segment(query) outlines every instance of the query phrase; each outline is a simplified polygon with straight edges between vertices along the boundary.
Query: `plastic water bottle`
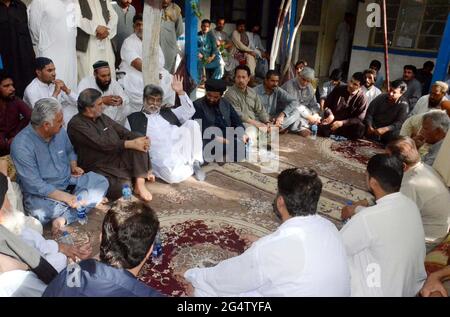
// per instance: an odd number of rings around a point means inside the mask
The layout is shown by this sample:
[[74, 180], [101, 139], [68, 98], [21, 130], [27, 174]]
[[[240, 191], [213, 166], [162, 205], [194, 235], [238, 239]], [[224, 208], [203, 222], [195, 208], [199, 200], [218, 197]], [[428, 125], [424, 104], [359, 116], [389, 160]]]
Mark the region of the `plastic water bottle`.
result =
[[155, 238], [152, 254], [153, 263], [157, 265], [162, 263], [162, 254], [163, 253], [161, 237], [160, 236], [160, 232], [158, 232]]
[[122, 190], [122, 192], [123, 200], [128, 201], [130, 201], [132, 197], [132, 192], [131, 188], [129, 184], [124, 184]]
[[315, 140], [317, 138], [318, 126], [315, 124], [311, 126], [312, 136], [311, 134], [311, 139]]
[[59, 240], [59, 242], [63, 243], [64, 244], [70, 245], [74, 245], [74, 241], [72, 237], [69, 232], [66, 231], [65, 230]]
[[249, 138], [246, 144], [245, 145], [245, 156], [247, 161], [251, 160], [250, 159], [251, 150], [253, 143], [252, 139]]
[[86, 225], [88, 221], [88, 218], [86, 212], [86, 207], [81, 204], [82, 200], [82, 196], [78, 194], [77, 199], [77, 219], [79, 224], [82, 225]]
[[[348, 206], [352, 206], [353, 204], [354, 203], [350, 200], [348, 200], [347, 202], [346, 200], [346, 205]], [[346, 218], [348, 219], [343, 220], [343, 224], [346, 224], [349, 220], [351, 218]]]

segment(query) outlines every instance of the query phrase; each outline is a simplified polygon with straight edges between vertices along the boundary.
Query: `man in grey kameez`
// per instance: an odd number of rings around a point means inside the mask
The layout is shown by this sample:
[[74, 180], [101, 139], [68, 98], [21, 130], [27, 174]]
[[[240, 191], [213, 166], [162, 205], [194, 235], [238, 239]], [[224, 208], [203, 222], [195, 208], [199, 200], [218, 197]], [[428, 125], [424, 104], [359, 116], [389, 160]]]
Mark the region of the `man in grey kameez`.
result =
[[269, 70], [266, 74], [264, 83], [254, 88], [261, 101], [262, 104], [266, 110], [270, 117], [270, 119], [276, 126], [280, 128], [282, 132], [289, 130], [296, 133], [300, 127], [300, 115], [296, 108], [297, 108], [297, 104], [296, 99], [283, 89], [278, 87], [279, 81], [279, 74], [273, 70]]
[[310, 133], [309, 129], [310, 125], [316, 124], [320, 123], [321, 118], [319, 114], [320, 110], [320, 106], [315, 97], [315, 93], [311, 83], [315, 78], [315, 74], [313, 69], [309, 67], [305, 67], [298, 75], [297, 77], [290, 80], [281, 87], [297, 99], [298, 105], [297, 109], [300, 114], [300, 125], [299, 127], [301, 136], [308, 136]]
[[179, 52], [177, 41], [177, 37], [184, 33], [184, 26], [180, 7], [172, 2], [172, 0], [162, 0], [162, 14], [160, 36], [160, 45], [164, 54], [165, 59], [165, 63], [164, 68], [172, 74], [175, 72], [176, 58]]

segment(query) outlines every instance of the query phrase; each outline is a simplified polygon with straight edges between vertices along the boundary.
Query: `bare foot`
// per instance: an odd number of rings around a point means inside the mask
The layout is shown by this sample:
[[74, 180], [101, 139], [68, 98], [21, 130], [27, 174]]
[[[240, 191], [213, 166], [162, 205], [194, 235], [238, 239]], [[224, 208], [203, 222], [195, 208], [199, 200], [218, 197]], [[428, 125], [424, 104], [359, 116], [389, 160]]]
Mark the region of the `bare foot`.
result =
[[146, 185], [136, 185], [134, 191], [137, 196], [139, 196], [142, 200], [147, 201], [151, 201], [152, 199], [152, 195], [145, 186]]
[[298, 134], [303, 137], [309, 137], [311, 135], [311, 131], [308, 129], [303, 129], [299, 131]]
[[52, 235], [56, 237], [59, 232], [60, 231], [64, 231], [65, 229], [66, 219], [62, 217], [57, 217], [59, 218], [55, 218], [52, 222]]

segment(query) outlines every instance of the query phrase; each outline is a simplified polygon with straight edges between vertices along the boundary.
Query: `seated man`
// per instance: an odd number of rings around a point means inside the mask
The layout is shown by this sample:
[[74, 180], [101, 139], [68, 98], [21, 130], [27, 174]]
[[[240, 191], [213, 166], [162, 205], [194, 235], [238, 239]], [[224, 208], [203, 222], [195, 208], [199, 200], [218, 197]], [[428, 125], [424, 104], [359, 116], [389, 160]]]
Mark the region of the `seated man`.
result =
[[412, 138], [416, 138], [419, 134], [419, 133], [422, 128], [423, 116], [427, 113], [435, 111], [446, 113], [450, 118], [450, 101], [446, 100], [441, 102], [439, 108], [434, 108], [424, 113], [414, 115], [410, 117], [404, 122], [400, 131], [400, 136], [408, 136]]
[[[162, 295], [137, 279], [137, 275], [149, 257], [152, 253], [154, 240], [159, 228], [159, 221], [154, 211], [141, 201], [118, 201], [107, 213], [103, 221], [100, 249], [100, 261], [93, 259], [84, 260], [77, 264], [73, 273], [66, 269], [59, 274], [49, 285], [42, 296], [46, 297], [158, 297]], [[73, 282], [72, 284], [67, 282], [70, 278]]]
[[[58, 273], [39, 253], [38, 251], [28, 245], [0, 224], [0, 297], [40, 297], [47, 286]], [[3, 205], [2, 196], [0, 194], [0, 204]]]
[[[143, 18], [141, 14], [136, 14], [133, 19], [134, 33], [124, 40], [120, 53], [122, 61], [120, 65], [120, 71], [125, 73], [125, 76], [122, 80], [123, 87], [130, 100], [130, 106], [129, 113], [139, 111], [141, 111], [143, 103], [143, 98], [144, 82], [142, 70], [143, 70], [143, 48], [142, 44], [143, 32]], [[165, 60], [160, 46], [159, 48], [159, 56], [158, 60], [159, 66], [159, 70], [153, 70], [159, 72], [160, 84], [164, 92], [164, 99], [163, 104], [175, 104], [175, 95], [171, 88], [172, 75], [164, 68]]]
[[68, 134], [77, 154], [80, 166], [87, 171], [92, 171], [103, 175], [108, 179], [109, 185], [107, 196], [110, 200], [115, 200], [122, 196], [122, 187], [126, 184], [130, 185], [133, 178], [135, 183], [134, 190], [143, 200], [150, 201], [152, 196], [145, 186], [146, 179], [155, 179], [150, 171], [151, 167], [148, 153], [150, 142], [149, 138], [130, 131], [102, 113], [104, 107], [100, 91], [89, 88], [80, 93], [78, 100], [79, 113], [68, 123]]
[[407, 90], [405, 96], [404, 96], [408, 102], [409, 106], [409, 112], [413, 111], [417, 102], [422, 95], [422, 86], [420, 82], [415, 78], [417, 73], [417, 68], [413, 65], [404, 65], [403, 77], [399, 79], [404, 81], [407, 85]]
[[248, 296], [258, 297], [301, 296], [350, 296], [350, 279], [345, 251], [342, 241], [334, 224], [317, 214], [317, 207], [322, 188], [322, 183], [317, 173], [309, 168], [291, 168], [283, 171], [278, 177], [278, 192], [273, 204], [273, 210], [275, 214], [282, 222], [281, 226], [275, 232], [256, 241], [243, 254], [223, 261], [213, 267], [188, 269], [183, 276], [191, 283], [193, 288], [193, 296], [225, 296], [229, 297]]
[[78, 91], [80, 92], [88, 88], [96, 89], [102, 93], [103, 104], [106, 106], [104, 112], [107, 115], [115, 121], [122, 125], [125, 123], [126, 116], [128, 115], [128, 106], [129, 100], [123, 89], [117, 81], [111, 77], [111, 72], [109, 64], [105, 61], [98, 61], [93, 66], [94, 71], [92, 76], [88, 76], [81, 80], [78, 86]]
[[35, 103], [31, 117], [31, 123], [17, 135], [12, 144], [11, 151], [11, 156], [17, 172], [17, 180], [22, 191], [24, 208], [27, 213], [36, 218], [43, 224], [52, 221], [54, 231], [59, 229], [66, 224], [76, 221], [77, 217], [76, 209], [79, 205], [76, 196], [81, 196], [83, 204], [85, 204], [87, 212], [103, 201], [106, 192], [108, 188], [108, 182], [103, 176], [93, 173], [85, 173], [77, 164], [77, 158], [66, 132], [62, 127], [64, 121], [62, 107], [55, 98], [44, 98]]
[[251, 38], [246, 30], [246, 21], [241, 19], [236, 21], [236, 29], [232, 32], [231, 39], [234, 45], [232, 49], [231, 54], [234, 58], [236, 65], [245, 65], [249, 68], [251, 76], [253, 77], [255, 76], [256, 62], [256, 58], [261, 57], [261, 52], [254, 47], [254, 43], [251, 42]]
[[360, 88], [365, 84], [365, 79], [361, 71], [353, 74], [352, 78], [348, 81], [348, 85], [336, 87], [326, 99], [325, 104], [324, 118], [319, 125], [318, 134], [328, 138], [331, 134], [340, 135], [350, 139], [356, 139], [360, 138], [364, 135], [365, 129], [363, 122], [368, 106], [366, 97]]
[[361, 89], [367, 98], [368, 104], [370, 107], [370, 104], [375, 98], [381, 94], [381, 91], [375, 85], [377, 72], [372, 69], [368, 69], [363, 72], [363, 74], [365, 77], [366, 81], [364, 85]]
[[278, 87], [279, 83], [279, 74], [273, 70], [269, 70], [266, 74], [263, 84], [257, 86], [254, 89], [261, 101], [273, 124], [278, 127], [282, 131], [287, 131], [298, 132], [300, 123], [299, 120], [300, 115], [297, 110], [297, 103], [295, 98], [282, 88]]
[[15, 136], [29, 123], [31, 115], [31, 111], [27, 104], [26, 104], [20, 99], [15, 96], [15, 90], [13, 80], [9, 75], [2, 71], [0, 71], [0, 156], [8, 155], [10, 152], [10, 146]]
[[77, 113], [76, 104], [77, 96], [73, 89], [77, 87], [72, 87], [72, 89], [66, 86], [64, 82], [56, 78], [56, 69], [53, 63], [53, 61], [45, 57], [38, 57], [36, 60], [36, 69], [35, 69], [37, 77], [26, 87], [24, 94], [24, 100], [32, 109], [39, 99], [51, 97], [57, 99], [63, 108], [64, 124], [66, 125], [71, 118]]
[[194, 173], [198, 180], [205, 180], [205, 175], [200, 166], [203, 162], [202, 145], [202, 137], [200, 128], [197, 122], [189, 119], [195, 114], [195, 109], [192, 102], [183, 90], [182, 79], [174, 75], [172, 87], [179, 97], [182, 105], [174, 109], [168, 108], [161, 108], [164, 93], [160, 87], [153, 85], [147, 85], [144, 89], [144, 106], [142, 112], [135, 112], [128, 116], [125, 127], [136, 133], [147, 136], [152, 142], [149, 154], [155, 176], [160, 178], [170, 184], [184, 181]]
[[400, 191], [416, 203], [421, 213], [425, 236], [427, 242], [438, 243], [447, 235], [450, 223], [450, 193], [447, 188], [443, 183], [440, 177], [432, 167], [422, 163], [414, 141], [408, 137], [401, 137], [388, 144], [387, 149], [388, 153], [396, 156], [403, 162], [404, 172], [402, 183]]
[[436, 81], [432, 86], [429, 94], [423, 96], [417, 101], [416, 105], [409, 115], [412, 116], [418, 114], [425, 113], [431, 110], [440, 108], [442, 102], [447, 101], [446, 94], [448, 90], [448, 85], [441, 81]]
[[414, 140], [418, 143], [418, 148], [420, 148], [420, 144], [426, 143], [430, 145], [428, 152], [424, 155], [423, 160], [424, 163], [432, 166], [436, 158], [443, 143], [445, 137], [450, 128], [450, 119], [447, 113], [435, 111], [427, 113], [423, 116], [422, 126], [421, 134]]
[[[367, 167], [369, 191], [373, 193], [376, 199], [376, 205], [362, 209], [349, 220], [340, 231], [346, 248], [352, 283], [351, 296], [368, 296], [411, 297], [417, 294], [426, 278], [426, 274], [424, 266], [425, 254], [425, 236], [419, 210], [414, 202], [399, 192], [403, 175], [403, 166], [400, 160], [387, 154], [377, 154], [369, 160]], [[349, 208], [354, 213], [357, 205], [343, 207], [343, 215]]]
[[371, 102], [368, 108], [364, 122], [366, 126], [366, 136], [369, 138], [386, 144], [398, 136], [403, 123], [407, 117], [408, 107], [407, 101], [402, 97], [407, 89], [406, 84], [402, 81], [397, 80], [391, 83], [389, 92], [380, 95]]
[[240, 65], [235, 68], [235, 84], [226, 91], [224, 98], [231, 103], [239, 115], [246, 130], [246, 133], [252, 141], [254, 146], [259, 148], [264, 147], [270, 142], [269, 134], [271, 129], [270, 118], [265, 109], [261, 103], [260, 99], [254, 90], [248, 86], [250, 79], [250, 68], [244, 65]]
[[[244, 126], [238, 114], [231, 104], [222, 96], [226, 88], [226, 83], [221, 80], [208, 79], [205, 84], [206, 94], [203, 98], [199, 99], [194, 102], [195, 112], [193, 119], [199, 119], [201, 123], [203, 139], [204, 154], [205, 154], [204, 160], [208, 162], [214, 161], [215, 155], [219, 156], [217, 162], [223, 162], [224, 155], [227, 162], [236, 162], [244, 160], [245, 156], [245, 145], [248, 141], [248, 136], [244, 134]], [[221, 155], [214, 152], [218, 147], [222, 148]], [[243, 135], [239, 137], [235, 132], [239, 132]], [[228, 130], [234, 133], [227, 133]], [[213, 132], [215, 133], [208, 133], [208, 131]]]
[[376, 72], [376, 80], [375, 85], [378, 89], [382, 90], [384, 83], [385, 80], [382, 74], [381, 73], [381, 62], [377, 60], [372, 60], [369, 65], [369, 69], [375, 70]]
[[329, 77], [329, 81], [325, 82], [319, 90], [319, 97], [318, 97], [320, 104], [320, 110], [323, 111], [324, 107], [325, 101], [329, 94], [337, 87], [344, 84], [341, 80], [343, 75], [342, 70], [338, 69], [334, 69]]
[[[0, 210], [0, 223], [11, 232], [22, 239], [27, 244], [35, 249], [59, 272], [63, 270], [67, 265], [67, 257], [69, 257], [76, 261], [76, 257], [83, 259], [90, 255], [92, 250], [89, 244], [81, 247], [57, 242], [53, 240], [46, 240], [42, 235], [42, 226], [37, 220], [32, 217], [25, 216], [22, 212], [13, 209], [8, 198], [5, 195], [3, 205]], [[0, 187], [2, 188], [0, 195], [2, 194], [5, 188], [9, 191], [8, 181], [5, 175], [0, 172]]]
[[320, 107], [316, 100], [314, 90], [312, 83], [315, 78], [315, 74], [313, 69], [309, 67], [304, 67], [302, 71], [294, 78], [285, 83], [282, 88], [286, 90], [290, 95], [295, 97], [298, 103], [297, 105], [297, 109], [300, 115], [300, 123], [296, 126], [299, 130], [299, 134], [305, 137], [309, 136], [311, 133], [309, 129], [311, 125], [318, 124], [321, 118], [319, 115]]
[[[198, 56], [199, 60], [198, 63], [199, 81], [201, 81], [204, 75], [206, 81], [206, 78], [221, 79], [223, 75], [222, 69], [220, 63], [220, 57], [219, 52], [217, 48], [216, 41], [214, 35], [210, 31], [210, 27], [211, 21], [207, 19], [203, 19], [201, 23], [201, 31], [198, 32]], [[211, 75], [207, 74], [211, 72]]]

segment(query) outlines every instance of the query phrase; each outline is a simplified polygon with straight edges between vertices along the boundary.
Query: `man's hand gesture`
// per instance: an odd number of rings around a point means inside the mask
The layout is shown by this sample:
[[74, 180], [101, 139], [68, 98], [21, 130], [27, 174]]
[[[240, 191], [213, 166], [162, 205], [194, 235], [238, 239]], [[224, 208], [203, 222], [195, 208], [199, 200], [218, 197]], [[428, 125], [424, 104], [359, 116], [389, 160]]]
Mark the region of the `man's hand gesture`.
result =
[[178, 94], [176, 95], [181, 95], [185, 94], [184, 90], [183, 89], [183, 77], [176, 75], [173, 77], [172, 84], [172, 89]]

